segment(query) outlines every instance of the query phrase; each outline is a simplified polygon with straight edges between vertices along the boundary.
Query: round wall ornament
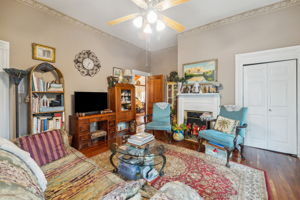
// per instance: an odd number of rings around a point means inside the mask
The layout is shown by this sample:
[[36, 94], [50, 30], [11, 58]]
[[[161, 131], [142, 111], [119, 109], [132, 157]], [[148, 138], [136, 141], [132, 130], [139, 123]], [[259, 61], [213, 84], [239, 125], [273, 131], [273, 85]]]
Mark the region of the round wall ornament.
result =
[[76, 69], [80, 72], [82, 76], [88, 76], [92, 77], [98, 73], [100, 71], [101, 65], [99, 60], [95, 54], [95, 53], [90, 50], [83, 50], [75, 56], [74, 63]]

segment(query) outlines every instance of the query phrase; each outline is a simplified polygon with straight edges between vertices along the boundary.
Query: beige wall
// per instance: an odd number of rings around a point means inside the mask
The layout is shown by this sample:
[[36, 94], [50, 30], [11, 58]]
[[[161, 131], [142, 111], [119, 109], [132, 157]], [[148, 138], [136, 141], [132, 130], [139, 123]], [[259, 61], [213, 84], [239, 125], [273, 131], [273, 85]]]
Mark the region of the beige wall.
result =
[[219, 62], [218, 71], [218, 76], [219, 82], [223, 83], [224, 89], [222, 92], [222, 104], [234, 104], [235, 70], [235, 54], [243, 53], [289, 46], [298, 45], [300, 44], [300, 6], [296, 6], [268, 14], [253, 17], [234, 23], [216, 27], [210, 30], [202, 31], [196, 30], [192, 32], [188, 32], [178, 37], [178, 69], [181, 74], [183, 65], [181, 64], [210, 59], [217, 58]]
[[[112, 67], [132, 68], [149, 72], [151, 67], [145, 67], [147, 53], [145, 51], [132, 45], [114, 38], [99, 33], [83, 26], [71, 22], [38, 9], [36, 9], [13, 0], [0, 0], [0, 40], [2, 40], [10, 42], [10, 63], [12, 67], [27, 69], [34, 65], [39, 64], [41, 61], [32, 60], [31, 45], [33, 42], [55, 47], [57, 59], [54, 65], [61, 70], [65, 78], [66, 98], [65, 96], [66, 106], [66, 118], [68, 122], [68, 115], [71, 114], [71, 95], [76, 91], [107, 91], [107, 84], [106, 77], [112, 74]], [[82, 50], [93, 50], [100, 60], [102, 66], [100, 71], [95, 77], [83, 77], [74, 67], [73, 60], [76, 54]]]
[[150, 58], [151, 66], [151, 73], [154, 75], [162, 74], [166, 75], [170, 73], [172, 71], [177, 71], [177, 57], [178, 59], [177, 52], [177, 46], [173, 46], [175, 47], [172, 47], [156, 51], [151, 52], [151, 60]]

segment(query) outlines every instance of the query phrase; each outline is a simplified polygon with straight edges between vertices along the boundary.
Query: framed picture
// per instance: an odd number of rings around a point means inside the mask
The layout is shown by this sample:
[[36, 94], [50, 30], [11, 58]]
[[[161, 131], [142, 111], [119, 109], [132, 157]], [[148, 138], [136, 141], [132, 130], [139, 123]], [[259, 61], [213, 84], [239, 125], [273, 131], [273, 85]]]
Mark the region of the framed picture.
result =
[[115, 67], [113, 67], [113, 75], [114, 77], [118, 77], [122, 76], [123, 72], [123, 69]]
[[188, 83], [193, 83], [197, 82], [201, 83], [216, 82], [217, 80], [217, 59], [211, 59], [213, 60], [209, 60], [191, 63], [185, 64], [183, 64], [183, 72], [186, 79]]
[[55, 48], [39, 44], [33, 43], [32, 46], [32, 58], [36, 60], [39, 60], [46, 61], [54, 63], [56, 58], [56, 52]]

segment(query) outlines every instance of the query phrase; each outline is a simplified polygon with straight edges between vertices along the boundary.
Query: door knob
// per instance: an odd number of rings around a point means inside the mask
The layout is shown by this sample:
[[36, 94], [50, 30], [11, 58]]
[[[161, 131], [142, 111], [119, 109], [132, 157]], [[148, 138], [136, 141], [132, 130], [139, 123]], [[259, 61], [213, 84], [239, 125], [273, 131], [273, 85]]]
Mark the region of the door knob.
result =
[[273, 109], [269, 109], [270, 113], [272, 110]]

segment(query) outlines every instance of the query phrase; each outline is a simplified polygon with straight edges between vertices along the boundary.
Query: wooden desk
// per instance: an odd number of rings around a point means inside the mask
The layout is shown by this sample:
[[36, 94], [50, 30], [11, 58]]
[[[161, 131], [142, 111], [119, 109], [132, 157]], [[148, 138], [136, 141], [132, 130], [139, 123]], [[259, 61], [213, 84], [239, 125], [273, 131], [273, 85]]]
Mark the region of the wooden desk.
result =
[[81, 117], [73, 115], [69, 115], [69, 127], [70, 133], [73, 137], [72, 142], [72, 146], [79, 150], [84, 148], [87, 147], [92, 146], [90, 127], [90, 124], [94, 122], [101, 122], [98, 126], [103, 130], [107, 131], [108, 136], [108, 140], [115, 138], [116, 134], [116, 117], [115, 113], [108, 113], [104, 114], [100, 114], [92, 115]]

